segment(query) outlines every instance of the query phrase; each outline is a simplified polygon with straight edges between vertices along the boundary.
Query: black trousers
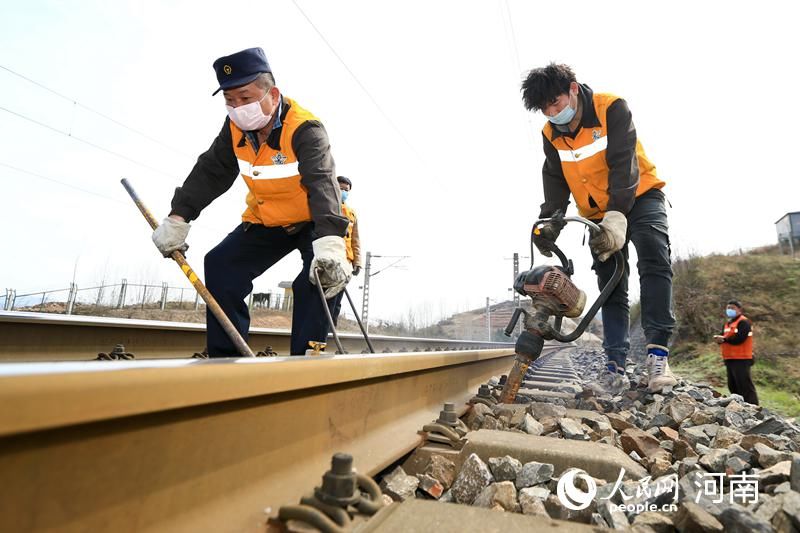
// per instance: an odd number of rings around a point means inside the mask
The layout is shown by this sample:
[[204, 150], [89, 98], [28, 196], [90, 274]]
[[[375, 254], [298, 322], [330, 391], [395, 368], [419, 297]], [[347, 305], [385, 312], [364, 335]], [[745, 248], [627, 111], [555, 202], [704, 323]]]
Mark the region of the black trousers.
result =
[[338, 327], [338, 318], [340, 314], [342, 306], [342, 301], [344, 297], [344, 290], [338, 294], [332, 299], [333, 304], [332, 320], [333, 318], [334, 325]]
[[[310, 265], [313, 258], [312, 242], [315, 237], [312, 224], [308, 224], [297, 233], [290, 235], [281, 227], [266, 227], [255, 223], [246, 229], [243, 223], [237, 227], [221, 242], [205, 256], [205, 274], [207, 287], [243, 338], [247, 341], [250, 322], [250, 317], [245, 298], [253, 289], [252, 281], [288, 254], [295, 250], [300, 252], [303, 264], [302, 270], [293, 282], [293, 307], [291, 341], [291, 355], [304, 355], [310, 341], [325, 342], [329, 327], [317, 289], [309, 280]], [[207, 310], [207, 345], [209, 357], [238, 357], [239, 354], [234, 345], [211, 312]], [[332, 309], [333, 298], [327, 303]]]
[[[664, 195], [660, 190], [654, 189], [637, 198], [628, 216], [628, 241], [622, 249], [625, 260], [623, 277], [602, 308], [602, 320], [604, 331], [603, 346], [608, 359], [616, 362], [619, 367], [624, 367], [630, 346], [629, 330], [628, 280], [630, 268], [628, 262], [628, 247], [631, 242], [635, 246], [638, 258], [637, 265], [640, 283], [641, 321], [647, 343], [668, 346], [675, 322], [672, 310], [672, 283], [671, 252], [668, 231], [668, 222]], [[600, 290], [611, 279], [615, 266], [613, 258], [601, 263], [593, 253], [593, 268], [596, 273]]]
[[753, 359], [729, 359], [725, 361], [727, 373], [728, 387], [732, 394], [738, 394], [742, 396], [746, 402], [756, 405], [759, 404], [755, 386], [751, 377], [751, 368], [753, 364]]

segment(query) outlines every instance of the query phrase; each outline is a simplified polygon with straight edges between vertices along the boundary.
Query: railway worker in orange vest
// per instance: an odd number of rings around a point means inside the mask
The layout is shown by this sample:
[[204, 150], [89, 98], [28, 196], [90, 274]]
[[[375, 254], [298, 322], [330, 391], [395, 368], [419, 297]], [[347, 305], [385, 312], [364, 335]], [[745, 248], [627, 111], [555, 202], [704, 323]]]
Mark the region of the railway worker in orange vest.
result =
[[[361, 251], [358, 221], [355, 211], [347, 203], [348, 197], [352, 187], [352, 183], [350, 179], [344, 176], [338, 176], [337, 181], [340, 187], [342, 203], [342, 212], [347, 217], [350, 222], [345, 238], [347, 257], [352, 266], [352, 273], [353, 277], [358, 276], [362, 268]], [[338, 325], [338, 317], [341, 311], [341, 303], [344, 295], [343, 291], [335, 297], [334, 301], [333, 320], [335, 325]]]
[[743, 314], [742, 304], [736, 300], [730, 300], [727, 304], [726, 311], [727, 321], [723, 327], [722, 335], [715, 335], [714, 339], [720, 346], [722, 355], [727, 371], [728, 388], [732, 394], [739, 394], [749, 403], [758, 405], [758, 399], [755, 387], [751, 377], [751, 368], [753, 364], [753, 332], [751, 323]]
[[[294, 302], [292, 322], [291, 355], [303, 355], [312, 341], [325, 342], [328, 328], [322, 303], [313, 284], [313, 272], [317, 268], [329, 305], [350, 279], [352, 268], [347, 259], [344, 237], [350, 220], [342, 215], [339, 188], [336, 183], [334, 164], [326, 131], [319, 119], [279, 91], [264, 52], [261, 48], [250, 48], [216, 60], [213, 65], [220, 86], [213, 94], [222, 90], [228, 116], [210, 148], [202, 154], [182, 186], [175, 190], [170, 214], [153, 234], [154, 243], [165, 256], [176, 250], [185, 250], [190, 221], [196, 219], [204, 208], [230, 188], [240, 174], [249, 188], [242, 222], [205, 256], [205, 284], [243, 337], [247, 339], [250, 320], [245, 298], [252, 290], [253, 280], [295, 249], [301, 253], [303, 268], [293, 283]], [[210, 357], [233, 357], [239, 354], [213, 315], [207, 312], [207, 348]]]
[[[539, 218], [551, 217], [556, 211], [566, 212], [571, 194], [581, 216], [597, 222], [602, 231], [589, 240], [600, 288], [612, 277], [615, 262], [607, 260], [620, 249], [626, 258], [624, 277], [601, 309], [607, 367], [595, 386], [615, 396], [631, 386], [624, 370], [629, 349], [628, 254], [627, 242], [632, 242], [636, 249], [641, 287], [641, 319], [647, 343], [648, 388], [658, 390], [677, 383], [668, 365], [668, 345], [675, 323], [672, 311], [672, 274], [665, 197], [661, 189], [664, 185], [638, 139], [627, 101], [612, 94], [596, 93], [586, 84], [579, 84], [570, 66], [553, 64], [532, 70], [522, 84], [523, 102], [529, 111], [542, 111], [548, 120], [542, 131], [545, 160], [542, 172], [544, 196]], [[558, 227], [545, 225], [533, 241], [544, 255], [553, 255], [549, 248], [558, 236]]]

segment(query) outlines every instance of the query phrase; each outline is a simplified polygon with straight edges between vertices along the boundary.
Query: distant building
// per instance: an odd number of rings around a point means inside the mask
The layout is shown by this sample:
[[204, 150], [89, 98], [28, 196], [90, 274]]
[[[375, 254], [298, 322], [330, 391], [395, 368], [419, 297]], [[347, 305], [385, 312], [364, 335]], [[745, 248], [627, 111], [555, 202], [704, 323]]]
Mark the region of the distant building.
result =
[[292, 281], [283, 281], [279, 283], [278, 287], [284, 289], [284, 293], [283, 302], [281, 307], [283, 311], [288, 311], [292, 310], [293, 302], [293, 296]]
[[779, 246], [782, 253], [794, 255], [800, 251], [800, 211], [786, 214], [775, 222]]

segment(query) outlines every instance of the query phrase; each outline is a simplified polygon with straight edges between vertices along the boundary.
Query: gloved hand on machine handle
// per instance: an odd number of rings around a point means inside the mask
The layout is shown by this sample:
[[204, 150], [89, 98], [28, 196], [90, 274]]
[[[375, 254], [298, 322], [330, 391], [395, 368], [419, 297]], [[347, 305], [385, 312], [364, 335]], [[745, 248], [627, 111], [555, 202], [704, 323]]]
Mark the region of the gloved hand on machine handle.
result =
[[175, 251], [180, 251], [184, 253], [188, 250], [189, 246], [185, 241], [191, 225], [180, 218], [175, 218], [171, 216], [164, 219], [152, 235], [152, 240], [164, 257], [169, 257]]
[[590, 248], [598, 257], [599, 261], [604, 262], [615, 253], [623, 248], [626, 242], [627, 224], [627, 219], [625, 215], [618, 211], [608, 211], [599, 225], [601, 231], [596, 233], [590, 238], [589, 243]]
[[352, 276], [352, 266], [347, 258], [344, 238], [336, 236], [327, 236], [315, 239], [312, 243], [314, 255], [311, 265], [309, 277], [312, 284], [316, 284], [314, 273], [316, 269], [320, 270], [319, 274], [321, 286], [325, 291], [325, 298], [329, 299], [335, 296], [345, 288]]
[[[552, 247], [557, 239], [564, 225], [563, 221], [559, 223], [554, 220], [551, 220], [542, 224], [535, 228], [532, 236], [534, 244], [540, 252], [547, 257], [552, 257]], [[563, 217], [563, 213], [559, 210], [552, 215], [551, 219], [559, 219]]]

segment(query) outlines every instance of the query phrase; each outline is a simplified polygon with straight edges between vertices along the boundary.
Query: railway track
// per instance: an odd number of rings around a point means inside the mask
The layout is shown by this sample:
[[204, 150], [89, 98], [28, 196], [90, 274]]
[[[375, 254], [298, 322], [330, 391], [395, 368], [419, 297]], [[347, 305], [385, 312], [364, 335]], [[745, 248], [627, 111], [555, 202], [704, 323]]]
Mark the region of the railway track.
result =
[[[405, 348], [408, 353], [215, 360], [162, 358], [195, 346], [203, 334], [202, 326], [163, 324], [148, 329], [136, 321], [7, 316], [0, 317], [1, 357], [31, 354], [28, 343], [38, 345], [40, 358], [60, 353], [65, 362], [0, 362], [0, 484], [10, 489], [0, 501], [0, 531], [263, 531], [268, 512], [274, 514], [279, 506], [296, 502], [329, 466], [335, 452], [352, 453], [358, 471], [373, 476], [421, 444], [420, 429], [436, 417], [445, 402], [454, 402], [460, 415], [466, 410], [466, 403], [489, 378], [508, 372], [514, 358], [511, 344], [388, 337], [374, 337], [378, 349]], [[102, 335], [90, 351], [118, 342], [121, 331], [139, 348], [128, 348], [154, 358], [146, 361], [75, 361], [87, 355], [86, 338]], [[267, 330], [250, 336], [280, 347], [276, 339], [288, 339], [288, 333]], [[140, 347], [163, 343], [165, 338], [173, 339], [164, 352]], [[345, 336], [345, 347], [359, 346], [357, 336]]]
[[[97, 317], [70, 316], [41, 313], [0, 311], [0, 361], [84, 361], [95, 359], [99, 353], [108, 353], [119, 343], [137, 359], [174, 358], [185, 358], [203, 350], [205, 343], [205, 324], [167, 322]], [[509, 347], [510, 343], [402, 337], [377, 335], [370, 337], [377, 352], [392, 353], [420, 351], [474, 350]], [[288, 354], [290, 334], [286, 329], [251, 328], [249, 342], [254, 351], [266, 351], [267, 346], [279, 354]], [[345, 350], [350, 353], [361, 353], [367, 347], [361, 334], [341, 333], [340, 338]], [[336, 350], [331, 337], [328, 345]]]

